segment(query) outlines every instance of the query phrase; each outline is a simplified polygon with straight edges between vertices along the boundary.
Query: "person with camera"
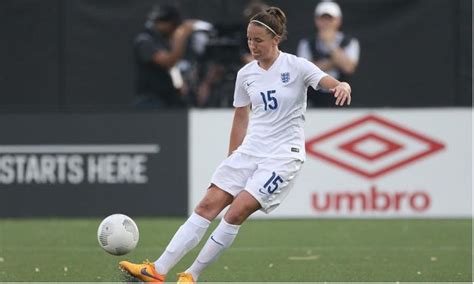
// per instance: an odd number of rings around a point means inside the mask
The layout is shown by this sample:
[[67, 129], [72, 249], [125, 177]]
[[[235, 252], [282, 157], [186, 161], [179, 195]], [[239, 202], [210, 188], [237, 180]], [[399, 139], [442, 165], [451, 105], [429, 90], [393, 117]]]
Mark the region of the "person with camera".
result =
[[182, 21], [180, 13], [176, 7], [168, 5], [156, 6], [149, 15], [144, 30], [137, 35], [134, 41], [134, 54], [137, 74], [135, 84], [137, 97], [135, 102], [135, 106], [147, 108], [160, 108], [185, 107], [186, 104], [182, 94], [179, 89], [180, 83], [179, 72], [175, 66], [182, 58], [185, 52], [188, 40], [193, 31], [195, 20], [190, 20]]

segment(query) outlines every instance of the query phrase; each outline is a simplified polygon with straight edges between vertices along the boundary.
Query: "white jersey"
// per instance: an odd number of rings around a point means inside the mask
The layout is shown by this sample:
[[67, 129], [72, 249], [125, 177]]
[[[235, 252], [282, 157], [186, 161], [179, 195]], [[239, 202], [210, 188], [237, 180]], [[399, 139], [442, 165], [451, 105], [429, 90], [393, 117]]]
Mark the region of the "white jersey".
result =
[[308, 85], [316, 89], [321, 79], [327, 75], [315, 65], [307, 60], [281, 51], [278, 57], [269, 70], [262, 69], [255, 60], [247, 64], [238, 72], [236, 82], [233, 107], [243, 107], [251, 104], [252, 113], [246, 135], [241, 146], [235, 151], [258, 157], [285, 158], [294, 158], [305, 161], [305, 139], [303, 130], [307, 100], [306, 96]]

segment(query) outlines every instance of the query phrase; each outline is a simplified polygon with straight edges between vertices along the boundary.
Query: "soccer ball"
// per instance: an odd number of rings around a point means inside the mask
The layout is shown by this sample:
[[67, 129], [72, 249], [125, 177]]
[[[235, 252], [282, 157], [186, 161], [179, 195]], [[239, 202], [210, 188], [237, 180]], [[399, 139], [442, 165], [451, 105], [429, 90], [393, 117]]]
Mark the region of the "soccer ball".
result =
[[102, 248], [109, 253], [115, 255], [123, 255], [128, 253], [136, 247], [139, 239], [139, 232], [136, 223], [128, 216], [121, 214], [114, 214], [107, 217], [100, 223], [97, 234], [99, 243]]

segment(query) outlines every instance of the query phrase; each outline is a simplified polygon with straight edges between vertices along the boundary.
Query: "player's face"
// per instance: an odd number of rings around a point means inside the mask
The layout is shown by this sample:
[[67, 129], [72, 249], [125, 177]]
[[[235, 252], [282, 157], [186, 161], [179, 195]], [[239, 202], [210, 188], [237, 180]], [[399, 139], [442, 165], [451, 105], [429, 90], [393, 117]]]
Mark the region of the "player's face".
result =
[[250, 23], [248, 26], [247, 32], [248, 46], [251, 53], [254, 58], [259, 61], [268, 59], [272, 57], [277, 49], [279, 41], [279, 38], [275, 36], [266, 28], [262, 26]]

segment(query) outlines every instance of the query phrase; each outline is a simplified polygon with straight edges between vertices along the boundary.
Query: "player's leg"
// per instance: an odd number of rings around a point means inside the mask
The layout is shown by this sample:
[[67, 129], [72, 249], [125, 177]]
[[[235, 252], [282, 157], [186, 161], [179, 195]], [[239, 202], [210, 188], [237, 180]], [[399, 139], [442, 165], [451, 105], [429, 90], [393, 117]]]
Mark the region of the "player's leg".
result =
[[155, 262], [155, 267], [158, 273], [163, 274], [167, 274], [170, 269], [175, 266], [177, 262], [192, 249], [197, 246], [207, 230], [212, 220], [226, 207], [232, 202], [233, 196], [214, 185], [211, 185], [204, 197], [197, 206], [194, 211], [184, 224], [178, 229], [163, 253]]
[[185, 222], [177, 231], [161, 256], [153, 263], [136, 264], [125, 261], [120, 262], [120, 267], [125, 270], [130, 274], [146, 282], [163, 282], [167, 273], [180, 259], [199, 243], [208, 228], [211, 221], [227, 206], [232, 202], [233, 196], [214, 185], [211, 185], [206, 194], [189, 218]]
[[186, 272], [181, 274], [178, 283], [182, 282], [183, 283], [195, 282], [203, 270], [217, 259], [227, 248], [231, 246], [237, 235], [241, 225], [250, 215], [261, 208], [260, 204], [248, 191], [241, 191], [235, 198], [226, 214], [214, 231], [200, 252], [196, 260]]
[[[255, 170], [257, 166], [252, 159], [244, 155], [234, 153], [221, 163], [214, 173], [211, 179], [211, 186], [204, 197], [188, 220], [179, 228], [164, 252], [155, 263], [145, 267], [145, 274], [148, 268], [152, 272], [156, 272], [161, 275], [166, 275], [171, 268], [190, 250], [198, 244], [208, 227], [210, 222], [227, 206], [233, 201], [235, 196], [243, 189], [248, 178]], [[131, 273], [130, 274], [137, 276], [130, 270], [141, 272], [143, 267], [133, 264], [122, 265], [120, 266]]]
[[214, 220], [221, 211], [230, 204], [231, 204], [234, 198], [231, 194], [223, 190], [214, 184], [211, 184], [206, 194], [194, 209], [195, 213], [210, 221]]
[[258, 168], [249, 178], [244, 191], [240, 192], [235, 198], [226, 214], [203, 248], [195, 261], [190, 268], [186, 270], [187, 274], [187, 280], [197, 280], [202, 270], [216, 260], [222, 252], [232, 244], [239, 230], [240, 226], [251, 214], [260, 209], [264, 212], [268, 213], [280, 205], [294, 185], [295, 179], [302, 165], [302, 161], [291, 159], [274, 160], [270, 159], [260, 160]]

